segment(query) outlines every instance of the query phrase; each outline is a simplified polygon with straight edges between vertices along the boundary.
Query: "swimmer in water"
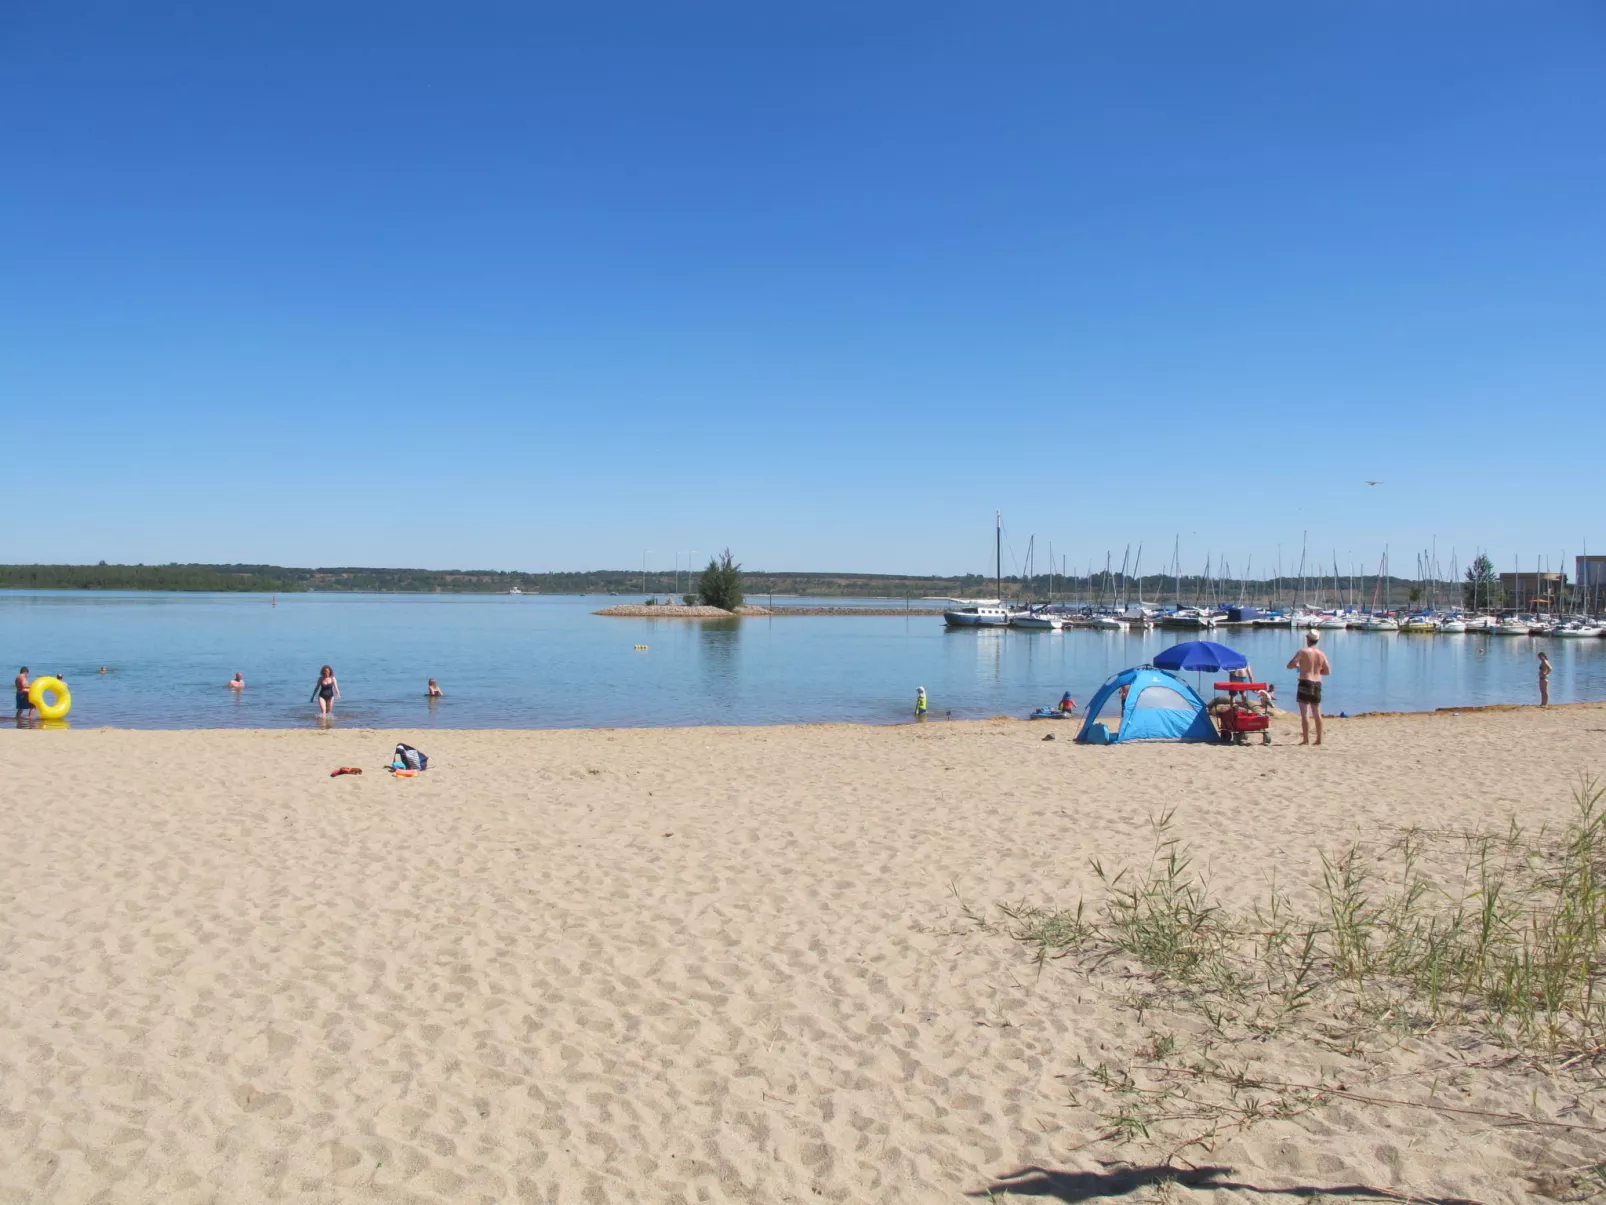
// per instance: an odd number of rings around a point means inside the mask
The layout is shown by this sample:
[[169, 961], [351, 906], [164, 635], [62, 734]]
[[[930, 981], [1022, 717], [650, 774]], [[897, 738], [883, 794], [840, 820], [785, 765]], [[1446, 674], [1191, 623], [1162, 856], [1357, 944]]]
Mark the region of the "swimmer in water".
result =
[[242, 691], [245, 687], [245, 682], [241, 673], [237, 672], [232, 680], [229, 681], [227, 685], [231, 690]]
[[318, 702], [321, 716], [332, 715], [333, 703], [341, 697], [337, 681], [330, 666], [325, 664], [320, 671], [319, 676], [312, 698]]
[[436, 680], [432, 678], [428, 680], [427, 696], [432, 699], [444, 697], [444, 694], [438, 685]]

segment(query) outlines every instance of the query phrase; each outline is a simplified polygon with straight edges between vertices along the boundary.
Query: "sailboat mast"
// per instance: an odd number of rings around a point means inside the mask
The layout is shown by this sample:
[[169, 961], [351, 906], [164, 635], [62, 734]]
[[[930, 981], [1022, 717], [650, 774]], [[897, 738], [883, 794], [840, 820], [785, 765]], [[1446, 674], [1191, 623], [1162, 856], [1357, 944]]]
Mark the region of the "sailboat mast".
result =
[[995, 586], [1001, 606], [1003, 601], [1001, 581], [1001, 511], [995, 511]]
[[1306, 580], [1305, 572], [1308, 532], [1302, 532], [1302, 544], [1300, 568], [1300, 580], [1298, 605], [1302, 610], [1305, 606]]

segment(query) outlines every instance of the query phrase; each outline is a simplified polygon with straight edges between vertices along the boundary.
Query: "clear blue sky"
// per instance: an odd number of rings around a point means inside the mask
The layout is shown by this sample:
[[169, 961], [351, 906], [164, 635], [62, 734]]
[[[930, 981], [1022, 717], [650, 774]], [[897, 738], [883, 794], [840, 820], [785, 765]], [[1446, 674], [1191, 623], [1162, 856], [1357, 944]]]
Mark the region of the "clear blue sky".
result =
[[675, 551], [731, 548], [752, 567], [937, 572], [986, 567], [997, 506], [1018, 552], [1032, 533], [1078, 564], [1141, 541], [1156, 570], [1180, 532], [1185, 565], [1291, 562], [1307, 529], [1314, 556], [1374, 564], [1386, 541], [1406, 572], [1416, 548], [1487, 546], [1500, 564], [1605, 548], [1599, 467], [1606, 359], [1606, 5], [1575, 2], [946, 3], [222, 4], [9, 5], [0, 23], [0, 426], [10, 482], [0, 561], [245, 561], [550, 569], [670, 564]]

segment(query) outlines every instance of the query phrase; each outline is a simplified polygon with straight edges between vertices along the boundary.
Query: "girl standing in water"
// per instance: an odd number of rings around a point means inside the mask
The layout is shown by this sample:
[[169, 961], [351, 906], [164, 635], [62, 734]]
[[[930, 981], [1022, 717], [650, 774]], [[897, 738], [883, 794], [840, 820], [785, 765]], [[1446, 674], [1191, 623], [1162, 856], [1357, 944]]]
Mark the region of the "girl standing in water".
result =
[[320, 715], [331, 715], [334, 701], [340, 698], [338, 683], [329, 664], [321, 668], [312, 698], [319, 703]]

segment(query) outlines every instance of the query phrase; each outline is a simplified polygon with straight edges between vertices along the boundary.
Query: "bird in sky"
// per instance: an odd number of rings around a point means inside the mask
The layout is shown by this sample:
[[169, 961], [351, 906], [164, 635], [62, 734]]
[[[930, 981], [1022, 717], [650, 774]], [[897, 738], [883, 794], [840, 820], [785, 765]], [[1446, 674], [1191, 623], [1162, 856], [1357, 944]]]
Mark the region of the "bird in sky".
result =
[[1380, 481], [1368, 480], [1364, 483], [1370, 486], [1377, 486], [1383, 483]]

